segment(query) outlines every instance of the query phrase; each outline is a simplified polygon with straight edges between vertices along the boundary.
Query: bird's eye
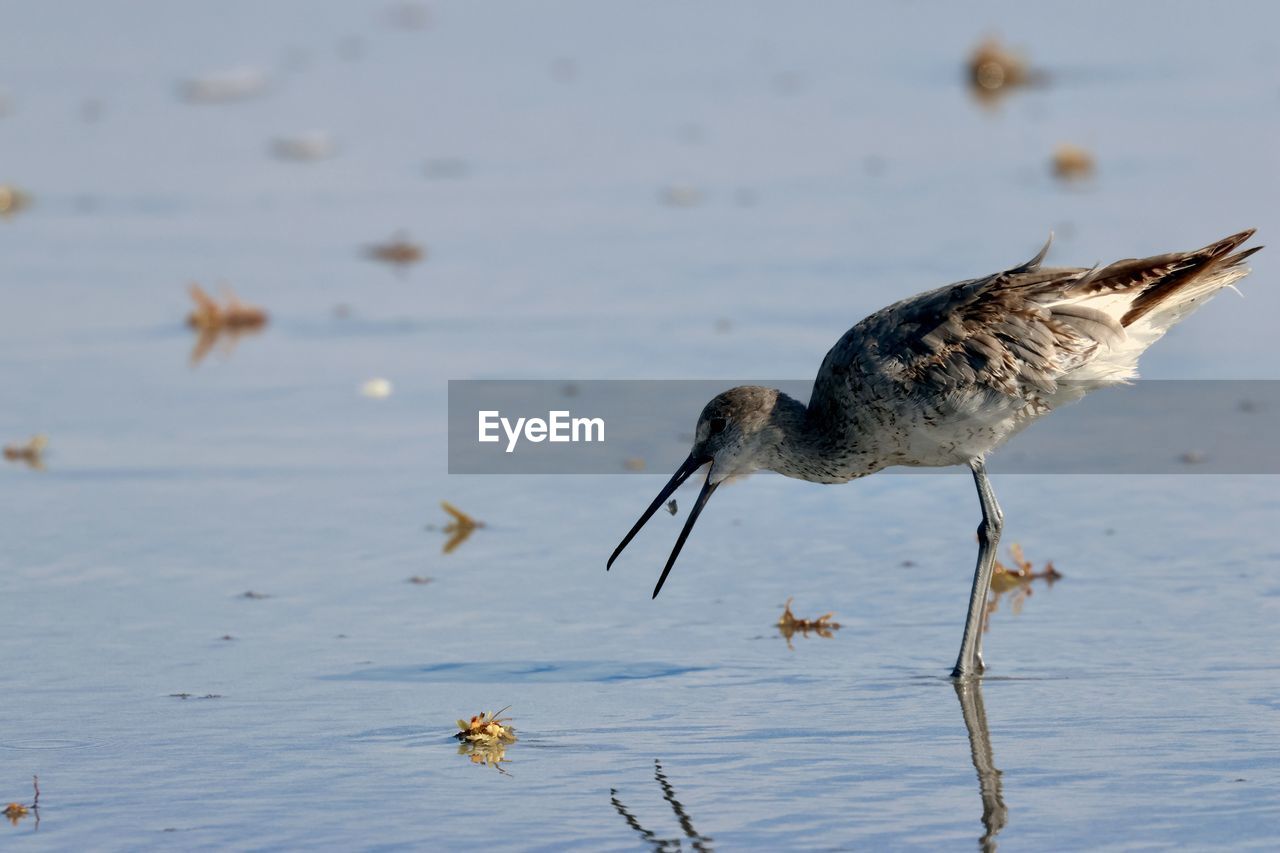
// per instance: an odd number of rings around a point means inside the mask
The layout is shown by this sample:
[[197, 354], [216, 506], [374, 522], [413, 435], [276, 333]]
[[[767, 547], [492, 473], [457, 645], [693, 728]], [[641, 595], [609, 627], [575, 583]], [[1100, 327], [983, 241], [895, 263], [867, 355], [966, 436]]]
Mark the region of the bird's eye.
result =
[[727, 425], [726, 419], [722, 417], [715, 417], [709, 420], [709, 435], [716, 435], [724, 431]]

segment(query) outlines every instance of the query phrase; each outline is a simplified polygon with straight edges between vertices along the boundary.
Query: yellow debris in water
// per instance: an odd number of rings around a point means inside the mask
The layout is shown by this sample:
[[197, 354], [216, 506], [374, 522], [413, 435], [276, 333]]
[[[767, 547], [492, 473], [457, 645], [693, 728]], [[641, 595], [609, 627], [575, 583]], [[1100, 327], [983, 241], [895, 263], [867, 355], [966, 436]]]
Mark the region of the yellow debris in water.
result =
[[1095, 164], [1093, 156], [1086, 148], [1064, 142], [1056, 148], [1051, 161], [1051, 169], [1055, 177], [1066, 182], [1090, 177], [1095, 172]]
[[31, 198], [28, 194], [14, 186], [4, 184], [0, 184], [0, 216], [8, 217], [20, 211], [30, 204]]
[[449, 554], [465, 541], [476, 529], [484, 527], [484, 523], [473, 518], [446, 501], [441, 501], [441, 506], [453, 519], [442, 528], [443, 532], [450, 535], [443, 548], [443, 553]]
[[496, 743], [500, 744], [513, 743], [517, 740], [514, 727], [508, 725], [510, 718], [500, 717], [510, 706], [492, 713], [485, 712], [472, 716], [469, 721], [461, 719], [457, 720], [459, 731], [454, 735], [458, 740], [479, 743]]
[[3, 455], [6, 460], [24, 462], [31, 467], [39, 469], [43, 468], [42, 457], [44, 451], [48, 444], [48, 437], [43, 434], [37, 434], [23, 444], [14, 444], [6, 445], [3, 449]]

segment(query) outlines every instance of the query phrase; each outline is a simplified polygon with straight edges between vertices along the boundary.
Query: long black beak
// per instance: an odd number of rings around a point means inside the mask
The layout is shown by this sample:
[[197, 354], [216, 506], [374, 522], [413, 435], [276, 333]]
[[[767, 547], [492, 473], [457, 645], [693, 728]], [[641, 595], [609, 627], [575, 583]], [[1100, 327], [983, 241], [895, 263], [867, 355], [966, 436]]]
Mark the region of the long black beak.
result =
[[[607, 570], [611, 565], [644, 525], [682, 484], [699, 468], [709, 460], [705, 458], [697, 458], [691, 454], [684, 462], [616, 548], [608, 560]], [[658, 595], [700, 513], [719, 483], [713, 485], [708, 478], [704, 485], [677, 540], [653, 593], [654, 599]]]

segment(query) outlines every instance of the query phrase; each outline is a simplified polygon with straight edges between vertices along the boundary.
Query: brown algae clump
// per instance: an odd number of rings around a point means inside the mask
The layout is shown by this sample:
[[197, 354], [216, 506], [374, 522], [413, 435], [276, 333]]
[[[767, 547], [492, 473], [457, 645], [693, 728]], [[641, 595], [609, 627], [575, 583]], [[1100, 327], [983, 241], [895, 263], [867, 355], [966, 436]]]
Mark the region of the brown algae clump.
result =
[[43, 468], [43, 453], [48, 444], [48, 437], [42, 434], [38, 434], [29, 439], [26, 443], [6, 445], [3, 449], [3, 455], [6, 460], [24, 462], [30, 467], [38, 470]]
[[803, 619], [795, 617], [791, 610], [790, 605], [793, 599], [789, 597], [784, 606], [784, 612], [777, 623], [777, 627], [787, 642], [789, 648], [793, 648], [791, 641], [792, 637], [797, 633], [807, 636], [811, 630], [820, 637], [832, 638], [834, 631], [840, 629], [840, 623], [831, 620], [835, 612], [827, 613], [814, 619]]
[[485, 526], [483, 522], [477, 520], [465, 513], [446, 501], [441, 501], [441, 507], [451, 516], [451, 520], [441, 530], [450, 536], [442, 548], [445, 554], [450, 553], [469, 538], [474, 531]]

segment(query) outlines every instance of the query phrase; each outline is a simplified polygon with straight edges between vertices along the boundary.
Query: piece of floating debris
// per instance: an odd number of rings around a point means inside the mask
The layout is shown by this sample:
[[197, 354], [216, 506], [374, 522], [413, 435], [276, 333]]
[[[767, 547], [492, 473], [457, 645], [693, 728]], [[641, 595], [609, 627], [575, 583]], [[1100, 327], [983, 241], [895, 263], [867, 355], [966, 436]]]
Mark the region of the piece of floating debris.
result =
[[335, 155], [337, 151], [336, 143], [328, 133], [323, 131], [311, 131], [292, 137], [278, 138], [271, 143], [271, 151], [278, 158], [291, 161], [304, 162], [326, 159]]
[[447, 554], [451, 553], [468, 538], [477, 529], [484, 527], [484, 523], [473, 518], [446, 501], [441, 501], [441, 507], [453, 518], [441, 530], [450, 536], [443, 547], [443, 553]]
[[1050, 584], [1062, 578], [1062, 574], [1056, 570], [1052, 561], [1048, 561], [1040, 572], [1035, 572], [1033, 563], [1025, 558], [1019, 543], [1013, 543], [1007, 548], [1013, 565], [1009, 566], [996, 559], [993, 572], [993, 589], [996, 588], [997, 578], [1002, 587], [1007, 590], [1015, 586], [1028, 583], [1034, 580], [1044, 580]]
[[260, 328], [268, 322], [268, 315], [262, 308], [242, 303], [230, 288], [224, 286], [224, 304], [220, 305], [197, 284], [193, 282], [189, 287], [189, 292], [196, 305], [195, 309], [187, 316], [187, 325], [198, 330], [239, 330]]
[[38, 776], [33, 775], [33, 782], [34, 796], [30, 805], [14, 802], [9, 803], [0, 813], [10, 821], [12, 825], [16, 827], [22, 819], [33, 813], [35, 817], [35, 827], [38, 831], [40, 822], [39, 809], [40, 790]]
[[1191, 465], [1203, 464], [1207, 458], [1205, 454], [1201, 451], [1195, 450], [1190, 450], [1183, 453], [1179, 456], [1179, 461], [1184, 464]]
[[360, 388], [361, 395], [373, 399], [384, 399], [390, 396], [393, 392], [393, 386], [391, 382], [384, 378], [372, 378], [363, 383]]
[[814, 619], [800, 619], [795, 617], [790, 608], [793, 598], [788, 598], [784, 606], [784, 611], [777, 623], [777, 627], [786, 640], [788, 647], [794, 649], [790, 641], [797, 632], [807, 637], [810, 631], [815, 632], [819, 637], [832, 638], [834, 631], [840, 629], [840, 623], [831, 621], [835, 612], [830, 612]]
[[415, 575], [407, 579], [408, 583], [416, 585], [425, 585], [434, 581], [431, 577]]
[[193, 282], [189, 287], [189, 292], [197, 307], [187, 316], [187, 325], [198, 331], [198, 337], [190, 356], [190, 363], [195, 366], [210, 352], [220, 339], [224, 341], [224, 353], [230, 354], [242, 334], [255, 333], [268, 323], [268, 315], [262, 308], [242, 303], [228, 287], [224, 287], [224, 302], [221, 306], [197, 284]]
[[179, 88], [179, 95], [188, 102], [199, 104], [223, 103], [240, 100], [256, 96], [268, 89], [269, 81], [267, 74], [258, 68], [243, 66], [199, 76], [183, 82]]
[[468, 755], [473, 763], [492, 767], [506, 774], [501, 764], [506, 761], [505, 751], [507, 746], [517, 741], [514, 727], [508, 725], [510, 718], [499, 717], [508, 707], [492, 714], [483, 712], [467, 720], [457, 719], [458, 730], [454, 735], [461, 743], [457, 753], [461, 755]]
[[6, 460], [26, 463], [29, 467], [39, 470], [43, 470], [43, 453], [48, 444], [48, 438], [43, 434], [37, 434], [22, 444], [8, 444], [3, 449], [3, 455]]
[[167, 695], [171, 698], [179, 698], [184, 700], [189, 699], [203, 699], [205, 700], [218, 699], [222, 698], [221, 694], [207, 694], [200, 696], [190, 693], [184, 692], [182, 693], [172, 693]]
[[666, 504], [666, 508], [670, 515], [675, 516], [678, 511], [678, 507], [677, 500], [673, 498]]
[[1095, 170], [1095, 162], [1092, 154], [1085, 148], [1067, 143], [1059, 145], [1055, 150], [1051, 162], [1051, 170], [1054, 176], [1060, 180], [1067, 181], [1075, 181], [1091, 177]]
[[0, 184], [0, 217], [8, 218], [29, 206], [31, 202], [31, 198], [29, 194], [14, 186], [6, 184]]
[[507, 706], [499, 711], [491, 713], [483, 712], [471, 717], [469, 721], [461, 719], [457, 720], [459, 731], [453, 736], [460, 741], [487, 743], [514, 743], [517, 739], [514, 727], [508, 725], [511, 718], [498, 716], [511, 708]]
[[424, 258], [426, 254], [425, 250], [421, 245], [411, 241], [402, 234], [385, 243], [372, 245], [366, 248], [365, 253], [369, 258], [401, 267], [416, 263]]
[[624, 460], [624, 468], [629, 471], [640, 472], [645, 470], [646, 464], [642, 458], [636, 457], [632, 457]]
[[970, 58], [967, 67], [970, 89], [979, 100], [992, 101], [1015, 88], [1043, 83], [1046, 79], [1044, 74], [1029, 67], [1024, 56], [1005, 48], [995, 37], [988, 37], [978, 44]]
[[1050, 587], [1062, 577], [1050, 560], [1038, 573], [1031, 562], [1025, 558], [1019, 544], [1013, 543], [1008, 549], [1012, 565], [1007, 565], [996, 558], [994, 565], [990, 596], [986, 605], [985, 616], [982, 628], [985, 633], [990, 627], [990, 615], [998, 610], [1000, 601], [1005, 594], [1011, 594], [1010, 610], [1016, 615], [1020, 614], [1026, 600], [1033, 592], [1032, 585], [1033, 581], [1042, 580]]
[[272, 597], [268, 594], [261, 593], [251, 590], [249, 590], [236, 597], [252, 600], [262, 600]]

